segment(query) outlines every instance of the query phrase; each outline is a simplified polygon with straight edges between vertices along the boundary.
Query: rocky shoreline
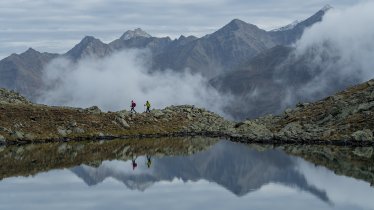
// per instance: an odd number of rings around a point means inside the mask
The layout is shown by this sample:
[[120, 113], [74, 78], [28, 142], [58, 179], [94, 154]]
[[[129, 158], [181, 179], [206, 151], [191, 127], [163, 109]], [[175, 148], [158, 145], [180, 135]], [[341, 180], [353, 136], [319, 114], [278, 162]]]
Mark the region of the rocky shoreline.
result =
[[6, 145], [63, 141], [98, 140], [122, 138], [149, 138], [197, 136], [226, 138], [235, 141], [247, 143], [286, 144], [316, 144], [347, 145], [360, 145], [365, 146], [374, 145], [373, 131], [374, 127], [374, 79], [352, 88], [314, 103], [298, 104], [296, 108], [286, 110], [282, 115], [276, 116], [269, 115], [256, 119], [239, 122], [229, 121], [214, 113], [203, 109], [188, 105], [167, 107], [161, 110], [153, 110], [149, 113], [133, 114], [125, 110], [117, 112], [103, 112], [97, 107], [91, 107], [86, 109], [66, 107], [53, 107], [31, 103], [17, 93], [0, 88], [0, 144]]

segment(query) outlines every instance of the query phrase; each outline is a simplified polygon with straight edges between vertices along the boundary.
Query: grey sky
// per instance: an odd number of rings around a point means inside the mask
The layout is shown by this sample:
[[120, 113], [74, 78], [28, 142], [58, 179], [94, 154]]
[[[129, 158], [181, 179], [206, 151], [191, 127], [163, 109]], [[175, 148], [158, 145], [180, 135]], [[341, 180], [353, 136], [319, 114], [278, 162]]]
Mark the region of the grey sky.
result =
[[269, 30], [285, 25], [295, 20], [301, 20], [307, 18], [326, 4], [343, 9], [367, 0], [310, 0], [306, 1], [294, 0], [165, 0], [161, 1], [147, 0], [76, 0], [72, 1], [60, 0], [1, 0], [0, 5], [0, 59], [12, 53], [20, 53], [30, 47], [43, 51], [62, 53], [71, 48], [86, 35], [92, 35], [106, 42], [114, 40], [127, 30], [139, 27], [154, 36], [168, 36], [175, 38], [182, 34], [200, 36], [213, 32], [233, 19], [238, 18], [247, 22], [255, 24], [264, 29]]

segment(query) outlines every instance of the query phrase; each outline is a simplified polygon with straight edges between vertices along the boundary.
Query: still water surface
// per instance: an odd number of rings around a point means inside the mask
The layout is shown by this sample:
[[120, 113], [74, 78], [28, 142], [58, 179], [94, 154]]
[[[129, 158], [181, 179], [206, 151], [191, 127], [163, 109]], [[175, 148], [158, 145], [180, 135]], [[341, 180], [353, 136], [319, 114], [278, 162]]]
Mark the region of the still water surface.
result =
[[[72, 167], [57, 169], [48, 169], [43, 171], [30, 173], [35, 175], [23, 176], [12, 176], [4, 177], [0, 182], [0, 209], [33, 209], [37, 210], [50, 209], [160, 209], [210, 209], [214, 210], [225, 209], [314, 209], [374, 209], [374, 188], [365, 180], [361, 180], [342, 175], [337, 175], [332, 171], [323, 166], [307, 161], [300, 157], [289, 155], [280, 148], [262, 148], [220, 140], [203, 150], [190, 155], [184, 154], [170, 156], [159, 154], [136, 156], [127, 160], [118, 160], [114, 159], [101, 161], [91, 164], [80, 164]], [[351, 174], [352, 167], [356, 163], [347, 163], [347, 174]], [[336, 160], [330, 160], [333, 168]], [[367, 167], [372, 167], [369, 162]]]

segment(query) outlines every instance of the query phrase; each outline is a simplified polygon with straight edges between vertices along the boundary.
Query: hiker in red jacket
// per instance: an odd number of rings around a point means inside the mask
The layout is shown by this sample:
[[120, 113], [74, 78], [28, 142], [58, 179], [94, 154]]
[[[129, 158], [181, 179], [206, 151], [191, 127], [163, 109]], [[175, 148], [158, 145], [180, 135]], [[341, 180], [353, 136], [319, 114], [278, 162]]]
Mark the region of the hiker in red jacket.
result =
[[135, 109], [136, 105], [136, 104], [133, 99], [131, 102], [131, 108], [130, 112], [132, 113], [133, 112], [137, 113]]

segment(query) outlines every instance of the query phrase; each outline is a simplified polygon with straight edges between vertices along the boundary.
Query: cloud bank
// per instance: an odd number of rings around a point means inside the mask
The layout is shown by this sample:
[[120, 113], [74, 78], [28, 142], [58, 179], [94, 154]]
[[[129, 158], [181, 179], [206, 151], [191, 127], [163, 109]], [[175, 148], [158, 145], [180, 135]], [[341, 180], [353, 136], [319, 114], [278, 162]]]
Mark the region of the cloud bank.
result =
[[307, 68], [303, 69], [296, 69], [306, 75], [312, 75], [309, 81], [300, 85], [287, 84], [290, 89], [288, 95], [287, 100], [284, 102], [285, 106], [293, 105], [299, 101], [314, 100], [333, 94], [348, 87], [374, 78], [374, 28], [371, 26], [374, 21], [374, 2], [366, 2], [344, 10], [333, 9], [326, 14], [322, 22], [318, 23], [306, 30], [300, 40], [295, 44], [296, 50], [286, 62], [302, 61]]
[[[315, 62], [325, 63], [323, 57], [326, 53], [330, 61], [327, 64], [338, 66], [340, 70], [336, 73], [342, 76], [350, 76], [353, 74], [358, 75], [361, 80], [366, 80], [374, 77], [374, 27], [370, 27], [374, 21], [374, 16], [373, 12], [374, 8], [374, 2], [366, 2], [368, 3], [358, 5], [346, 10], [333, 10], [328, 13], [321, 24], [317, 24], [309, 30], [307, 30], [297, 45], [298, 54], [302, 54], [311, 49], [315, 50], [317, 55], [315, 58]], [[330, 66], [326, 66], [328, 70]]]
[[148, 99], [154, 108], [162, 108], [166, 106], [188, 104], [206, 108], [224, 115], [223, 107], [227, 106], [232, 97], [219, 94], [216, 90], [209, 86], [205, 78], [198, 74], [192, 74], [187, 71], [182, 73], [178, 73], [171, 71], [149, 73], [146, 68], [145, 51], [132, 50], [119, 52], [103, 59], [87, 58], [83, 59], [76, 63], [64, 58], [58, 58], [51, 62], [44, 70], [43, 79], [47, 88], [42, 92], [42, 96], [38, 100], [38, 102], [50, 105], [62, 105], [78, 107], [87, 107], [96, 105], [105, 110], [115, 111], [125, 109], [129, 110], [131, 99], [137, 102], [137, 111], [144, 111], [143, 105]]

